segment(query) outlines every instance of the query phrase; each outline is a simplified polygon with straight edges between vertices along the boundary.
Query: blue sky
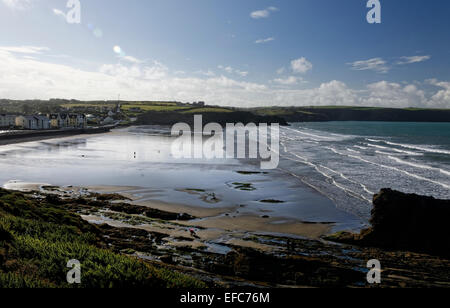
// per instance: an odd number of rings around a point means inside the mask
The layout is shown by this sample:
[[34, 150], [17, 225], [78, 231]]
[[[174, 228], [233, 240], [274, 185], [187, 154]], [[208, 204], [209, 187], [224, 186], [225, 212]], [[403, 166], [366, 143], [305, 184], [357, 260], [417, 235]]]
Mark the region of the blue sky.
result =
[[366, 0], [277, 0], [81, 0], [81, 24], [69, 24], [64, 15], [69, 11], [64, 0], [0, 0], [0, 97], [20, 99], [29, 98], [115, 99], [120, 92], [122, 99], [195, 101], [203, 100], [210, 104], [241, 106], [294, 105], [351, 105], [450, 108], [450, 17], [450, 2], [443, 0], [381, 0], [382, 24], [369, 24], [366, 20]]

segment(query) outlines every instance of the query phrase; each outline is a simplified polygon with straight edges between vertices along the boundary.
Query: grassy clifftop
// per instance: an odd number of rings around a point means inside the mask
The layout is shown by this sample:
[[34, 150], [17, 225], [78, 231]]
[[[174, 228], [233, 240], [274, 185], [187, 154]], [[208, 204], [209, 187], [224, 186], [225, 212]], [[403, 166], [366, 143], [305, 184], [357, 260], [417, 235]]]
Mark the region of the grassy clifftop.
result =
[[[59, 205], [53, 204], [45, 199], [39, 199], [17, 192], [10, 192], [0, 188], [0, 287], [85, 287], [89, 288], [114, 287], [204, 287], [203, 283], [196, 279], [164, 268], [156, 268], [135, 258], [110, 251], [102, 239], [104, 235], [100, 228], [89, 224], [76, 215], [69, 212]], [[66, 274], [70, 269], [66, 267], [67, 262], [72, 259], [80, 260], [82, 272], [82, 281], [80, 285], [69, 285], [66, 281]]]
[[328, 121], [377, 121], [400, 122], [450, 122], [450, 109], [424, 109], [410, 108], [404, 109], [386, 108], [364, 107], [328, 106], [320, 107], [282, 107], [260, 108], [251, 109], [255, 114], [264, 115], [279, 116], [289, 122]]

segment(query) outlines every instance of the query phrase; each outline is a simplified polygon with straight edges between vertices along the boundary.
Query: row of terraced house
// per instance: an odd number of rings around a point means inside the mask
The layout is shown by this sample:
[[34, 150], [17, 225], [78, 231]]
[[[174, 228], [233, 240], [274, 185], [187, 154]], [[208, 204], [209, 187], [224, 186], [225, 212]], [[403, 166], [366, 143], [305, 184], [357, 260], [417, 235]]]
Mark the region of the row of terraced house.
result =
[[0, 127], [10, 128], [14, 127], [17, 128], [35, 130], [55, 129], [70, 128], [85, 128], [87, 125], [86, 115], [82, 114], [56, 114], [42, 115], [20, 116], [8, 115], [0, 114]]

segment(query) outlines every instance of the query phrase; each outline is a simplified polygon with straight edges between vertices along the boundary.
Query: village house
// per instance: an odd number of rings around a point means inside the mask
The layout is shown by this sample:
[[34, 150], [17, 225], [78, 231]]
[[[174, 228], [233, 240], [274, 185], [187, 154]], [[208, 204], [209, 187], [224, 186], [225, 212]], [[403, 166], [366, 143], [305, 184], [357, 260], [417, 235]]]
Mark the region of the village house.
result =
[[71, 127], [75, 128], [79, 126], [77, 124], [78, 120], [78, 115], [74, 114], [69, 114], [68, 117], [68, 126]]
[[87, 120], [85, 115], [83, 114], [50, 114], [49, 116], [51, 129], [52, 128], [56, 129], [65, 128], [85, 128], [87, 125]]
[[50, 122], [50, 124], [51, 128], [56, 129], [62, 127], [62, 122], [61, 118], [59, 114], [50, 114], [48, 115]]
[[44, 115], [22, 116], [15, 117], [14, 126], [24, 129], [37, 130], [55, 129], [70, 128], [85, 128], [87, 125], [87, 120], [85, 114], [50, 114], [46, 116]]
[[55, 128], [64, 128], [69, 127], [69, 119], [68, 114], [59, 114], [60, 120], [60, 125], [57, 127]]
[[7, 128], [14, 127], [16, 123], [15, 122], [16, 116], [14, 115], [0, 114], [0, 128]]
[[50, 122], [48, 117], [44, 115], [37, 115], [33, 117], [35, 117], [37, 121], [37, 129], [42, 130], [50, 129]]
[[87, 125], [87, 118], [85, 114], [78, 114], [77, 117], [78, 115], [77, 122], [77, 127], [80, 128], [85, 128]]
[[15, 126], [25, 129], [36, 130], [38, 129], [38, 119], [34, 116], [17, 116], [15, 120]]
[[115, 122], [113, 118], [112, 117], [108, 117], [106, 118], [102, 121], [103, 126], [104, 125], [109, 125], [114, 123]]

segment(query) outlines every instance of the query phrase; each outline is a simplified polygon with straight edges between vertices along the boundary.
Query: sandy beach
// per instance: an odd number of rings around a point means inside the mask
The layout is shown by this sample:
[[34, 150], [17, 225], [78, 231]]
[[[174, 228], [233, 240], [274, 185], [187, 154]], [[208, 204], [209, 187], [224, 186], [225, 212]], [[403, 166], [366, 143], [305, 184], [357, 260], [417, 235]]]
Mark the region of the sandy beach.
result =
[[[86, 198], [90, 196], [95, 199], [99, 193], [122, 199], [113, 202], [120, 204], [120, 209], [87, 209], [82, 211], [82, 218], [93, 224], [105, 224], [118, 228], [130, 228], [159, 234], [164, 240], [163, 249], [204, 249], [216, 253], [225, 253], [232, 247], [248, 247], [266, 252], [278, 250], [278, 245], [270, 245], [255, 239], [264, 236], [280, 236], [284, 238], [305, 238], [315, 240], [334, 231], [337, 227], [344, 228], [352, 218], [336, 209], [332, 202], [298, 180], [277, 170], [262, 173], [255, 166], [244, 161], [175, 161], [170, 154], [171, 139], [166, 135], [160, 135], [133, 127], [129, 133], [127, 129], [116, 130], [106, 134], [69, 136], [42, 142], [46, 137], [36, 137], [30, 142], [3, 147], [3, 187], [7, 189], [56, 195], [63, 198]], [[135, 214], [135, 210], [127, 210], [127, 207], [169, 213], [176, 216], [187, 215], [193, 218], [188, 220], [162, 219], [151, 219]], [[57, 173], [43, 166], [52, 166], [63, 172]], [[13, 143], [21, 140], [7, 140]], [[6, 174], [15, 174], [13, 178]], [[196, 233], [193, 239], [192, 230]]]

